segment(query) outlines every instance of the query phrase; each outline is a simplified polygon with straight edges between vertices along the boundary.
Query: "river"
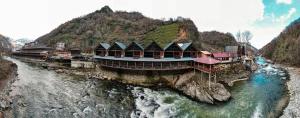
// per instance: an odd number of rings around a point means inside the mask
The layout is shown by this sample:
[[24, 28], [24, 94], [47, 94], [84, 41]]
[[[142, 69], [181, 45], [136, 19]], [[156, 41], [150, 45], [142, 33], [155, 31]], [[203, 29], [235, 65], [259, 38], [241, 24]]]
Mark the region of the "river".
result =
[[[286, 72], [269, 64], [268, 66], [260, 66], [258, 70], [251, 75], [251, 79], [235, 83], [234, 87], [228, 87], [232, 94], [232, 98], [229, 102], [212, 105], [193, 101], [184, 96], [173, 91], [163, 88], [154, 90], [147, 88], [130, 86], [117, 83], [93, 79], [86, 79], [78, 77], [72, 77], [60, 74], [27, 64], [15, 59], [7, 58], [18, 65], [18, 80], [13, 83], [13, 87], [10, 95], [13, 99], [13, 107], [11, 112], [13, 117], [33, 117], [37, 118], [42, 117], [88, 117], [92, 118], [99, 117], [130, 117], [134, 118], [155, 117], [167, 118], [170, 117], [205, 118], [209, 117], [216, 118], [220, 117], [225, 118], [247, 118], [251, 117], [256, 118], [275, 117], [282, 111], [281, 107], [288, 98], [288, 91], [285, 85], [288, 78]], [[264, 65], [265, 63], [263, 58], [258, 58], [258, 63]]]

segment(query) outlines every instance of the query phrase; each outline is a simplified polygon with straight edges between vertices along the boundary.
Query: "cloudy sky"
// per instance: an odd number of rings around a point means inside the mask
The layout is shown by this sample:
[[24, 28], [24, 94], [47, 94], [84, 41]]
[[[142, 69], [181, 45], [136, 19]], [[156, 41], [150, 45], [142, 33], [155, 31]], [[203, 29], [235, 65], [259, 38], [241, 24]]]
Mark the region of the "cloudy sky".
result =
[[106, 5], [109, 5], [113, 10], [132, 11], [137, 11], [142, 13], [146, 16], [159, 19], [166, 18], [176, 18], [177, 16], [181, 16], [192, 19], [197, 26], [199, 31], [208, 31], [215, 30], [223, 32], [229, 32], [234, 34], [240, 30], [249, 30], [255, 35], [251, 41], [251, 42], [255, 47], [260, 48], [266, 44], [279, 34], [290, 22], [300, 17], [300, 0], [0, 0], [0, 34], [16, 39], [23, 38], [35, 39], [49, 32], [61, 24], [74, 18], [79, 17], [97, 10]]

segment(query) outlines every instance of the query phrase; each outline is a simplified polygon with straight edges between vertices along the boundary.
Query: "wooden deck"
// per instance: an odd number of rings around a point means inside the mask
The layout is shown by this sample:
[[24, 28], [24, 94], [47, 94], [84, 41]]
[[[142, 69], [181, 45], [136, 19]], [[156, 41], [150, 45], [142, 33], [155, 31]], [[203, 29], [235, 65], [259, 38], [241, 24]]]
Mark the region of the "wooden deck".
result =
[[132, 70], [179, 70], [188, 69], [192, 69], [192, 63], [188, 62], [139, 62], [125, 61], [107, 60], [103, 60], [99, 62], [102, 67], [117, 68], [117, 69]]
[[206, 73], [212, 73], [217, 71], [218, 70], [212, 67], [208, 67], [204, 65], [200, 65], [191, 61], [187, 61], [169, 62], [147, 62], [135, 61], [137, 62], [132, 61], [128, 61], [110, 60], [101, 60], [99, 63], [101, 67], [113, 68], [117, 69], [130, 70], [136, 70], [155, 71], [159, 71], [178, 70], [193, 69]]

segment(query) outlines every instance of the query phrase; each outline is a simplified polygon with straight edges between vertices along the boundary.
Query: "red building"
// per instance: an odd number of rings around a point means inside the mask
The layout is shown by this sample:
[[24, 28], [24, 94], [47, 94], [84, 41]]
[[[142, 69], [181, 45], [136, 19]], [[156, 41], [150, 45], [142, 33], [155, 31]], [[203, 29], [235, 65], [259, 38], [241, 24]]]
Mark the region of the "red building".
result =
[[213, 58], [214, 58], [221, 61], [227, 61], [231, 58], [230, 57], [229, 53], [225, 52], [217, 52], [219, 53], [214, 53], [212, 54]]

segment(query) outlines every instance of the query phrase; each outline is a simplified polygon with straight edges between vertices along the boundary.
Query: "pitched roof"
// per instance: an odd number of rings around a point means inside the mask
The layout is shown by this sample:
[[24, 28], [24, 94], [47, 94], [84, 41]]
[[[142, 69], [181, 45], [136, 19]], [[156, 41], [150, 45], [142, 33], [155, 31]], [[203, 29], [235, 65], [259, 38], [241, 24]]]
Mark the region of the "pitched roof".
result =
[[113, 56], [103, 56], [105, 57], [98, 56], [94, 56], [95, 59], [103, 59], [112, 60], [127, 61], [137, 61], [152, 62], [174, 62], [189, 61], [193, 61], [194, 58], [182, 58], [178, 59], [174, 58], [163, 58], [159, 59], [151, 58], [143, 57], [136, 59], [135, 59], [131, 57], [116, 58]]
[[200, 63], [207, 64], [211, 65], [220, 63], [220, 61], [212, 58], [210, 57], [204, 57], [206, 56], [194, 59], [194, 61]]
[[230, 57], [229, 53], [223, 52], [219, 52], [217, 53], [213, 53], [213, 56], [216, 58], [221, 58]]
[[191, 41], [190, 43], [180, 43], [178, 44], [183, 51], [187, 49], [190, 45], [192, 45]]
[[141, 48], [139, 49], [144, 50], [144, 48], [139, 44], [135, 42], [133, 42], [127, 46], [126, 51], [131, 45], [135, 45], [139, 47], [137, 48]]
[[124, 50], [125, 48], [126, 50], [126, 45], [120, 42], [115, 42], [115, 44], [117, 44], [120, 48]]
[[103, 48], [108, 49], [110, 48], [110, 45], [107, 43], [100, 43], [100, 44]]
[[170, 42], [172, 43], [169, 43], [165, 46], [163, 50], [165, 50], [171, 46], [174, 42]]
[[168, 48], [174, 44], [177, 45], [182, 51], [182, 49], [176, 42], [172, 42], [168, 44], [164, 47], [164, 50], [168, 49]]
[[148, 45], [144, 50], [151, 50], [151, 46], [156, 46], [157, 47], [159, 51], [163, 51], [163, 49], [154, 41]]

